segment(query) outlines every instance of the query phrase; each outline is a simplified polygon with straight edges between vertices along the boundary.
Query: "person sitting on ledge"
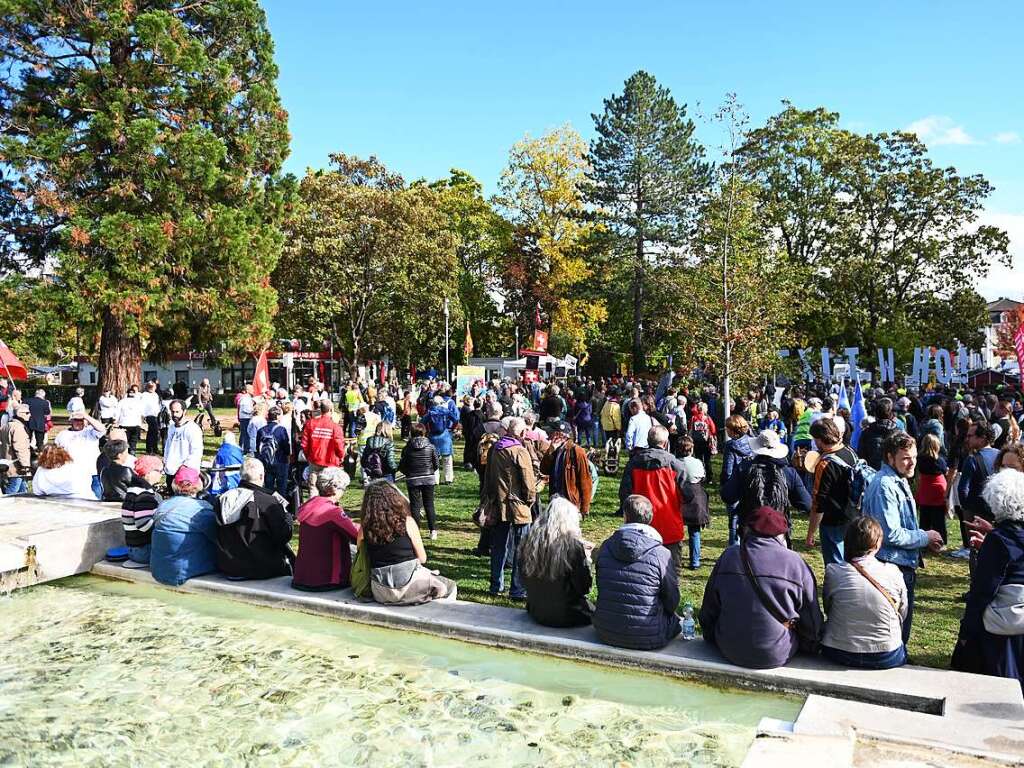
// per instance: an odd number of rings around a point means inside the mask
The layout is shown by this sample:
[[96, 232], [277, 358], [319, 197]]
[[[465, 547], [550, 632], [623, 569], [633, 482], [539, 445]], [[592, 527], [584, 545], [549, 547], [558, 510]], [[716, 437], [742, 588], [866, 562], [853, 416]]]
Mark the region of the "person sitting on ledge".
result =
[[745, 519], [746, 533], [739, 544], [726, 548], [716, 563], [706, 587], [700, 614], [700, 622], [705, 640], [716, 646], [727, 660], [739, 666], [758, 669], [784, 666], [799, 650], [809, 653], [817, 652], [823, 616], [818, 605], [815, 578], [810, 568], [800, 555], [786, 548], [786, 538], [789, 528], [785, 515], [770, 507], [764, 506], [754, 510]]
[[[163, 479], [163, 462], [162, 457], [151, 455], [143, 455], [136, 459], [134, 467], [134, 478], [132, 483], [126, 490], [122, 505], [122, 521], [129, 560], [125, 562], [145, 565], [150, 563], [152, 530], [154, 522], [153, 514], [163, 500], [156, 489]], [[134, 567], [128, 563], [126, 567]]]
[[350, 483], [350, 477], [339, 467], [328, 466], [319, 469], [316, 478], [316, 494], [298, 509], [299, 544], [294, 566], [292, 586], [297, 589], [309, 591], [322, 591], [349, 587], [352, 561], [350, 546], [355, 544], [360, 528], [346, 514], [341, 505], [341, 499]]
[[190, 578], [217, 571], [217, 525], [213, 509], [210, 502], [196, 498], [203, 488], [199, 471], [182, 465], [173, 476], [171, 486], [174, 495], [162, 501], [155, 512], [150, 558], [151, 571], [154, 578], [162, 583], [177, 587]]
[[217, 565], [219, 570], [229, 577], [241, 579], [267, 579], [291, 574], [295, 556], [289, 546], [292, 535], [292, 519], [278, 495], [264, 489], [265, 467], [260, 459], [249, 457], [243, 460], [240, 485], [217, 496], [213, 501], [217, 525]]
[[906, 664], [906, 651], [902, 639], [902, 623], [907, 611], [907, 594], [902, 575], [897, 566], [879, 561], [875, 557], [883, 541], [882, 528], [873, 518], [860, 516], [848, 524], [844, 539], [844, 563], [830, 563], [826, 567], [823, 589], [823, 601], [827, 617], [822, 642], [822, 655], [844, 666], [869, 669], [887, 669]]
[[60, 497], [97, 501], [92, 482], [92, 467], [88, 466], [84, 469], [77, 467], [70, 453], [63, 447], [55, 443], [45, 444], [38, 456], [37, 467], [32, 479], [32, 491], [34, 495]]
[[135, 457], [131, 456], [127, 441], [120, 439], [112, 439], [107, 441], [102, 450], [109, 461], [100, 474], [102, 490], [102, 500], [106, 502], [123, 502], [127, 490], [137, 479], [134, 471]]
[[593, 624], [601, 641], [614, 646], [638, 650], [652, 650], [662, 648], [680, 632], [680, 623], [675, 611], [679, 604], [680, 593], [671, 553], [663, 546], [660, 534], [651, 525], [654, 514], [653, 506], [646, 497], [633, 494], [623, 500], [624, 525], [600, 546], [595, 557], [598, 592]]
[[581, 511], [564, 496], [555, 495], [533, 525], [521, 545], [519, 554], [523, 578], [527, 592], [527, 611], [534, 620], [545, 626], [562, 627], [590, 625], [593, 608], [587, 599], [592, 583], [588, 555], [580, 528]]
[[404, 605], [424, 603], [436, 599], [456, 599], [456, 583], [423, 567], [427, 558], [418, 527], [412, 517], [409, 502], [392, 483], [382, 480], [369, 483], [364, 492], [361, 510], [361, 527], [358, 533], [357, 544], [365, 539], [371, 574], [370, 582], [372, 594], [376, 601], [383, 604]]

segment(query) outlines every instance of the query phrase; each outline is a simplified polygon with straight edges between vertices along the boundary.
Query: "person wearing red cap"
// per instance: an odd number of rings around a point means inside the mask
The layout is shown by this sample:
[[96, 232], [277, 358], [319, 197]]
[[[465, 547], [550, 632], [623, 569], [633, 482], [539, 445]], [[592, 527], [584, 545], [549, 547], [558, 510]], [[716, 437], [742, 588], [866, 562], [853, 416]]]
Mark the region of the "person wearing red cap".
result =
[[151, 541], [150, 564], [152, 575], [159, 582], [173, 586], [178, 586], [190, 578], [217, 571], [217, 525], [213, 507], [208, 501], [196, 498], [202, 490], [202, 482], [198, 471], [188, 466], [180, 466], [172, 478], [172, 490], [175, 495], [162, 501], [153, 516], [154, 523]]
[[799, 652], [816, 653], [824, 621], [817, 601], [817, 587], [813, 573], [801, 556], [787, 548], [785, 537], [790, 527], [784, 515], [771, 507], [763, 506], [751, 512], [745, 520], [745, 535], [739, 544], [727, 548], [717, 562], [707, 584], [700, 613], [700, 621], [705, 640], [716, 646], [727, 660], [739, 666], [762, 669], [783, 666]]

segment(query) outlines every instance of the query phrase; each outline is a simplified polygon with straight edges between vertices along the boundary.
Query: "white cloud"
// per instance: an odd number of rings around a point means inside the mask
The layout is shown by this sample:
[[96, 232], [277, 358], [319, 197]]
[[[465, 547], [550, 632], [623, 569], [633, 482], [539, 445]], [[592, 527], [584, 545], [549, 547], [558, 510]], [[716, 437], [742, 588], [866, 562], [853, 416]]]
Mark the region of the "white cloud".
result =
[[1001, 144], [1014, 144], [1022, 142], [1020, 134], [1014, 131], [1006, 131], [998, 133], [994, 136], [994, 142]]
[[903, 130], [916, 134], [921, 141], [931, 146], [952, 145], [971, 145], [980, 143], [961, 126], [954, 123], [951, 117], [932, 115], [913, 122]]
[[1024, 275], [1020, 270], [1024, 269], [1024, 212], [1016, 213], [983, 212], [979, 218], [979, 223], [999, 227], [1008, 233], [1010, 240], [1009, 251], [1013, 260], [1012, 266], [994, 265], [985, 278], [976, 280], [974, 284], [982, 296], [988, 300], [1004, 297], [1024, 301]]

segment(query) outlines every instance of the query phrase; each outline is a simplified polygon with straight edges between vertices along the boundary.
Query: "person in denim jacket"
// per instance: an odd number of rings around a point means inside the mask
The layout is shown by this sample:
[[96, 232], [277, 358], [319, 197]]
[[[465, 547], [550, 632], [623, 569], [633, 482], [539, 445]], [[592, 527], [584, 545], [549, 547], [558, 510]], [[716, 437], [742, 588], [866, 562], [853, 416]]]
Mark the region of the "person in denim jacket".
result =
[[894, 563], [900, 570], [907, 588], [907, 614], [903, 624], [903, 645], [908, 643], [912, 623], [916, 578], [916, 570], [919, 564], [922, 550], [926, 547], [938, 552], [943, 544], [941, 535], [934, 530], [924, 531], [918, 527], [916, 506], [909, 481], [913, 477], [917, 460], [917, 448], [915, 440], [905, 432], [897, 430], [884, 439], [882, 448], [883, 460], [881, 468], [868, 485], [862, 501], [862, 514], [876, 519], [883, 531], [882, 546], [876, 555], [877, 560]]

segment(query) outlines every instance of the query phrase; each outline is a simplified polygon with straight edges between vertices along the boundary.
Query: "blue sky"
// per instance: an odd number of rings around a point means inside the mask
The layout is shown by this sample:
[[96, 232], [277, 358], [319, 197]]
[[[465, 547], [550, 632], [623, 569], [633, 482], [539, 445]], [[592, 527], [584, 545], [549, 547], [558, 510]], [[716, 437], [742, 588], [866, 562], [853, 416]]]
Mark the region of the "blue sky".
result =
[[[1024, 87], [1020, 37], [1024, 28], [1024, 3], [1011, 0], [971, 3], [942, 1], [830, 3], [814, 2], [517, 2], [354, 3], [337, 0], [264, 0], [280, 66], [279, 84], [294, 140], [287, 168], [297, 174], [326, 165], [329, 152], [374, 155], [408, 179], [443, 177], [452, 166], [468, 170], [492, 192], [512, 144], [528, 133], [536, 136], [567, 121], [589, 139], [593, 112], [638, 68], [651, 72], [698, 120], [699, 137], [713, 148], [722, 140], [716, 130], [698, 117], [712, 112], [727, 92], [735, 92], [757, 126], [787, 99], [802, 108], [824, 106], [841, 114], [843, 125], [860, 132], [912, 128], [928, 143], [935, 163], [956, 166], [961, 173], [983, 173], [996, 188], [986, 207], [985, 219], [1010, 231], [1018, 267], [1024, 268]], [[1001, 269], [979, 286], [984, 294], [1024, 298], [1024, 280]]]

